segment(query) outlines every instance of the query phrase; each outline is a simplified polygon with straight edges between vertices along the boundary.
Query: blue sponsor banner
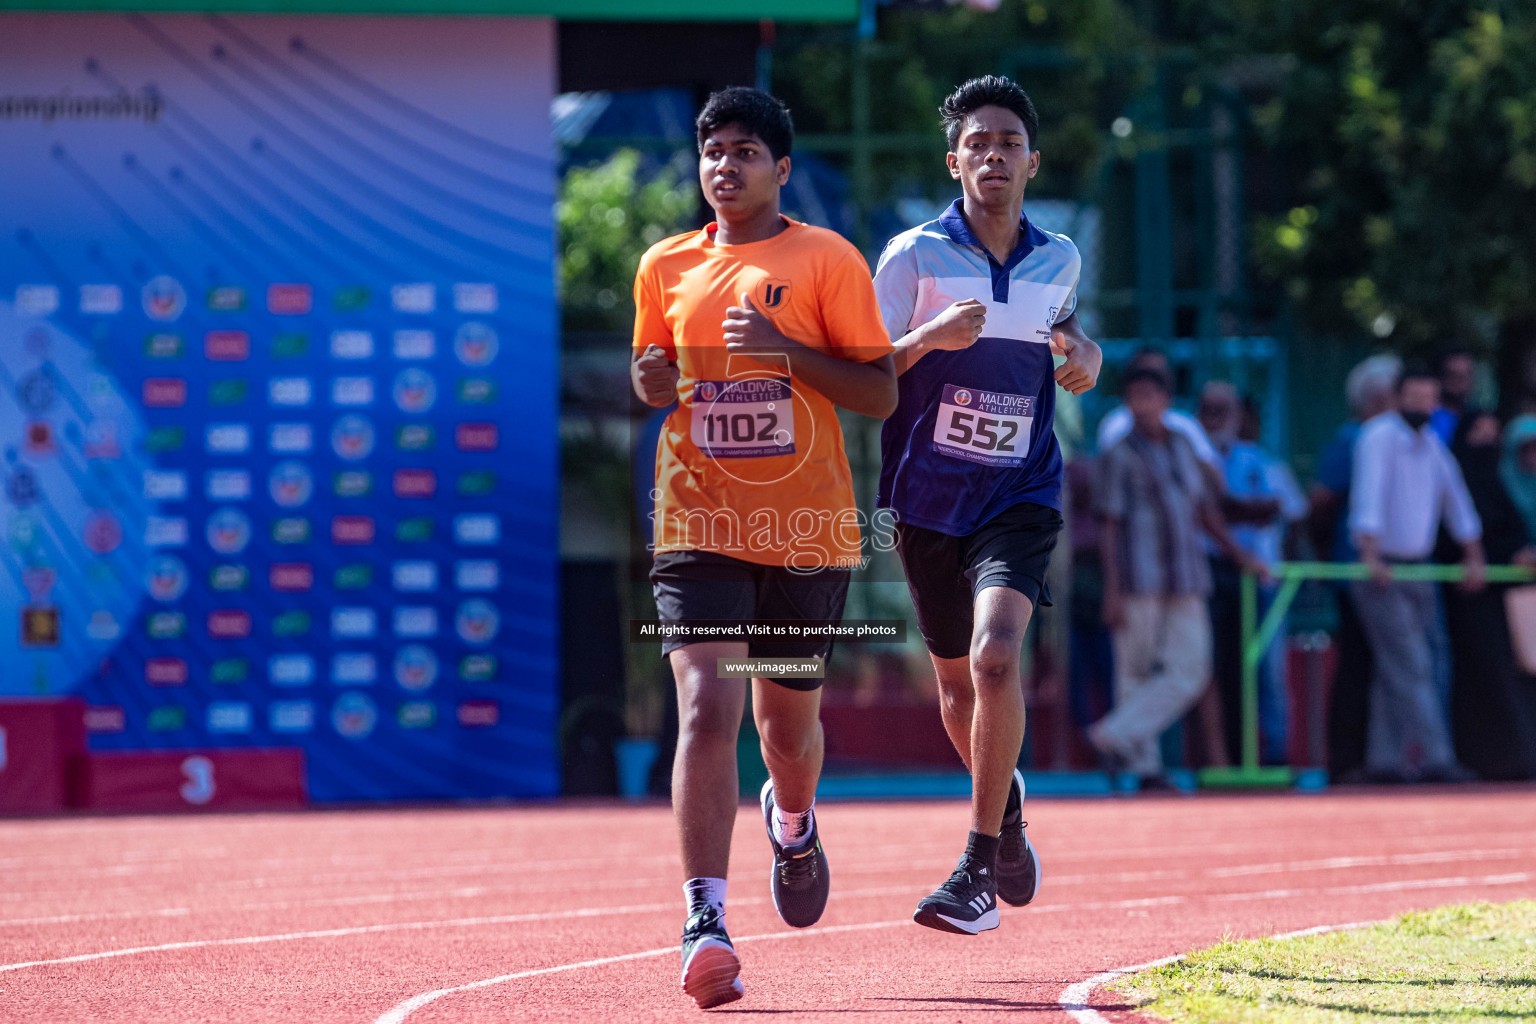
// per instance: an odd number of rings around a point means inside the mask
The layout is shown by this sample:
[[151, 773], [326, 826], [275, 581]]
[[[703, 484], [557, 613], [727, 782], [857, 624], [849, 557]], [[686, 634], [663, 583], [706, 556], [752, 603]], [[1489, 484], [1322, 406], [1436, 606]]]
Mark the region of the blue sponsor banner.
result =
[[558, 440], [552, 209], [555, 167], [547, 123], [555, 52], [551, 22], [523, 20], [0, 14], [0, 137], [6, 161], [0, 244], [0, 695], [75, 694], [87, 700], [93, 751], [292, 746], [305, 750], [310, 794], [318, 800], [547, 795], [556, 792]]

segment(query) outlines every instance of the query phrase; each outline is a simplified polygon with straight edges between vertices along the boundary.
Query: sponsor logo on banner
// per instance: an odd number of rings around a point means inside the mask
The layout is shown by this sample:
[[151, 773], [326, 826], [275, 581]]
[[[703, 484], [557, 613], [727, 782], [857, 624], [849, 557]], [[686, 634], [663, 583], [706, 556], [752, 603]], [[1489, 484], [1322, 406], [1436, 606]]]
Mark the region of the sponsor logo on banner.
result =
[[331, 535], [332, 543], [338, 545], [365, 545], [374, 543], [376, 532], [375, 520], [370, 516], [334, 516], [331, 522]]
[[111, 611], [106, 609], [96, 609], [91, 612], [86, 629], [87, 634], [90, 639], [103, 642], [114, 641], [120, 638], [122, 633], [121, 625]]
[[435, 520], [428, 516], [406, 518], [397, 522], [395, 533], [395, 540], [399, 543], [423, 543], [431, 540], [435, 532]]
[[340, 288], [335, 292], [332, 303], [333, 309], [339, 312], [354, 312], [364, 310], [370, 305], [372, 296], [371, 289], [364, 285], [352, 285]]
[[252, 527], [249, 517], [236, 508], [226, 507], [218, 510], [209, 517], [205, 530], [207, 544], [216, 552], [227, 555], [236, 554], [245, 549], [252, 537]]
[[428, 424], [404, 424], [395, 429], [395, 447], [403, 451], [425, 451], [435, 447], [436, 437], [435, 428]]
[[373, 566], [368, 563], [355, 563], [338, 567], [333, 574], [333, 589], [340, 590], [354, 590], [365, 589], [373, 583]]
[[187, 719], [187, 709], [180, 705], [166, 705], [151, 709], [147, 717], [146, 724], [149, 731], [154, 732], [172, 732], [180, 730], [186, 727]]
[[331, 718], [333, 726], [338, 734], [349, 739], [362, 739], [372, 733], [377, 725], [378, 715], [374, 702], [366, 694], [356, 691], [341, 694], [333, 704]]
[[20, 644], [25, 647], [57, 647], [60, 641], [60, 613], [58, 608], [53, 606], [26, 607], [21, 610]]
[[213, 702], [207, 708], [207, 728], [210, 733], [223, 734], [241, 734], [251, 732], [253, 720], [251, 704], [244, 702]]
[[185, 338], [180, 334], [164, 332], [155, 332], [147, 335], [144, 344], [144, 355], [149, 359], [161, 361], [179, 359], [185, 357]]
[[152, 428], [146, 437], [145, 447], [148, 452], [156, 454], [166, 453], [180, 450], [185, 445], [186, 435], [186, 427], [178, 425]]
[[205, 448], [209, 453], [222, 454], [244, 454], [249, 452], [252, 441], [250, 425], [245, 423], [219, 423], [207, 425], [205, 432]]
[[495, 359], [499, 351], [499, 342], [497, 332], [488, 325], [477, 321], [464, 323], [457, 331], [455, 337], [455, 354], [465, 366], [482, 367], [490, 365]]
[[280, 407], [304, 407], [310, 405], [313, 397], [312, 381], [305, 377], [282, 377], [271, 379], [268, 384], [268, 396], [269, 404]]
[[189, 676], [189, 666], [185, 660], [177, 657], [156, 657], [146, 660], [144, 667], [144, 676], [146, 683], [156, 686], [181, 686], [187, 683]]
[[150, 516], [146, 518], [144, 542], [147, 547], [177, 547], [184, 546], [188, 543], [190, 535], [188, 520], [184, 517], [170, 517]]
[[496, 450], [498, 443], [498, 429], [495, 423], [458, 423], [455, 429], [455, 446], [462, 451], [486, 452]]
[[397, 710], [397, 723], [403, 729], [423, 729], [430, 728], [435, 724], [437, 715], [435, 703], [428, 701], [407, 701], [400, 704]]
[[361, 497], [370, 494], [372, 490], [372, 472], [361, 470], [348, 470], [335, 472], [332, 477], [333, 491], [338, 497]]
[[481, 645], [490, 643], [499, 632], [500, 616], [496, 607], [488, 601], [478, 598], [465, 601], [460, 604], [455, 619], [456, 630], [461, 639], [470, 644]]
[[393, 475], [393, 490], [396, 497], [409, 498], [430, 498], [436, 494], [436, 475], [434, 470], [415, 468], [413, 469], [397, 469]]
[[187, 299], [184, 287], [175, 279], [164, 274], [153, 278], [142, 287], [141, 296], [144, 312], [152, 320], [160, 322], [170, 322], [178, 318], [185, 309]]
[[110, 284], [85, 284], [80, 286], [79, 297], [79, 312], [84, 315], [115, 315], [122, 312], [124, 302], [122, 289], [118, 285]]
[[249, 382], [243, 378], [226, 378], [216, 380], [210, 383], [208, 392], [210, 405], [225, 407], [242, 403], [247, 399], [249, 390]]
[[151, 559], [146, 575], [146, 590], [154, 600], [164, 603], [174, 602], [184, 596], [190, 581], [190, 574], [184, 562], [175, 556], [161, 555]]
[[177, 639], [185, 635], [187, 628], [186, 614], [179, 612], [156, 612], [147, 615], [145, 626], [146, 634], [150, 639], [159, 640]]
[[218, 609], [208, 613], [206, 621], [207, 633], [211, 639], [241, 639], [250, 636], [252, 629], [251, 613], [238, 609]]
[[187, 397], [187, 381], [181, 378], [148, 378], [143, 383], [141, 392], [143, 405], [149, 408], [179, 408], [185, 406]]
[[126, 731], [126, 715], [122, 706], [108, 705], [96, 705], [85, 708], [84, 721], [86, 732], [93, 734], [116, 734]]
[[275, 453], [292, 454], [308, 453], [313, 447], [313, 429], [310, 423], [274, 423], [269, 429], [269, 450]]
[[404, 329], [395, 331], [393, 335], [393, 353], [395, 358], [403, 360], [425, 360], [436, 356], [436, 336], [433, 331], [424, 329]]
[[312, 627], [312, 617], [309, 612], [301, 610], [291, 610], [279, 614], [273, 619], [272, 626], [273, 635], [277, 637], [296, 637], [309, 635]]
[[372, 358], [374, 354], [374, 338], [370, 331], [356, 329], [335, 330], [330, 336], [330, 353], [333, 358], [340, 360], [364, 360]]
[[484, 546], [497, 544], [500, 539], [500, 515], [487, 513], [473, 513], [454, 516], [454, 535], [457, 543], [466, 546]]
[[274, 563], [269, 568], [269, 584], [274, 591], [286, 593], [300, 593], [309, 591], [313, 588], [314, 574], [311, 563]]
[[206, 294], [206, 306], [209, 311], [224, 313], [244, 311], [248, 304], [248, 293], [244, 287], [233, 285], [221, 285], [210, 288]]
[[371, 638], [377, 634], [377, 613], [373, 608], [357, 606], [334, 607], [331, 612], [331, 634], [335, 638], [362, 639]]
[[456, 388], [458, 403], [465, 405], [489, 405], [494, 403], [498, 394], [496, 382], [488, 378], [480, 377], [459, 378]]
[[365, 652], [346, 652], [333, 655], [331, 662], [331, 683], [338, 685], [371, 685], [376, 682], [378, 672], [377, 659], [373, 653]]
[[466, 728], [486, 728], [496, 726], [499, 722], [499, 704], [493, 700], [478, 699], [462, 701], [457, 708], [457, 718], [460, 726]]
[[31, 373], [21, 378], [16, 387], [17, 399], [21, 406], [32, 416], [42, 416], [49, 412], [56, 403], [57, 391], [50, 368], [46, 368]]
[[269, 492], [272, 499], [278, 506], [285, 508], [297, 508], [308, 502], [313, 494], [313, 477], [306, 464], [293, 460], [286, 460], [275, 465], [269, 475]]
[[35, 565], [24, 568], [22, 574], [23, 584], [28, 592], [29, 602], [34, 605], [40, 605], [46, 603], [52, 592], [57, 580], [57, 570], [51, 566]]
[[407, 691], [420, 693], [430, 689], [435, 683], [439, 674], [439, 662], [433, 651], [424, 645], [412, 644], [401, 648], [396, 654], [394, 661], [394, 676], [397, 683]]
[[474, 470], [460, 473], [456, 482], [456, 493], [462, 497], [488, 496], [495, 492], [498, 478], [495, 470]]
[[309, 352], [309, 336], [307, 332], [289, 331], [279, 333], [274, 336], [271, 347], [271, 353], [274, 359], [289, 359], [303, 356]]
[[312, 538], [312, 527], [309, 519], [302, 517], [285, 517], [273, 521], [271, 528], [271, 535], [274, 542], [283, 545], [307, 544]]
[[7, 478], [5, 491], [8, 499], [18, 508], [26, 508], [36, 504], [42, 494], [35, 476], [31, 470], [24, 466], [20, 466]]
[[97, 554], [107, 554], [117, 549], [123, 540], [122, 524], [112, 512], [97, 509], [88, 516], [83, 526], [83, 541], [90, 550]]
[[225, 564], [212, 567], [209, 573], [209, 585], [212, 590], [222, 592], [233, 592], [247, 589], [250, 581], [250, 572], [248, 567], [240, 564]]
[[463, 657], [459, 662], [458, 673], [461, 680], [468, 682], [490, 682], [495, 680], [498, 672], [499, 664], [498, 660], [494, 655], [486, 654], [471, 654]]
[[248, 658], [242, 657], [236, 657], [213, 661], [210, 671], [210, 679], [213, 684], [220, 685], [232, 685], [245, 682], [249, 678], [250, 670], [250, 662]]
[[268, 707], [269, 727], [275, 733], [291, 734], [311, 732], [315, 724], [315, 705], [309, 701], [275, 701]]
[[394, 609], [392, 626], [394, 635], [401, 638], [414, 639], [424, 639], [434, 637], [439, 633], [437, 610], [430, 606], [399, 606]]
[[46, 421], [31, 421], [24, 427], [24, 448], [27, 454], [35, 458], [49, 457], [57, 453], [57, 446], [51, 425]]
[[143, 495], [146, 499], [161, 501], [181, 501], [187, 498], [189, 490], [187, 472], [178, 470], [145, 470], [142, 477]]
[[497, 590], [500, 580], [499, 564], [496, 560], [461, 560], [455, 564], [455, 585], [458, 590], [470, 592], [487, 592]]
[[436, 286], [431, 283], [406, 283], [393, 285], [391, 289], [391, 301], [394, 311], [404, 313], [427, 314], [433, 313], [436, 308]]
[[226, 501], [248, 500], [252, 493], [251, 474], [246, 470], [221, 469], [209, 471], [205, 477], [205, 495], [208, 500], [221, 502]]
[[338, 419], [331, 430], [331, 440], [333, 449], [340, 458], [350, 461], [358, 461], [368, 457], [374, 449], [375, 443], [374, 429], [370, 421], [361, 416], [350, 414]]
[[43, 317], [51, 315], [58, 310], [60, 303], [60, 292], [58, 286], [43, 284], [24, 284], [17, 286], [14, 295], [16, 311], [21, 315]]
[[117, 459], [122, 457], [122, 450], [117, 438], [117, 424], [109, 420], [96, 420], [87, 424], [84, 431], [83, 452], [86, 459]]
[[369, 377], [358, 377], [351, 376], [333, 378], [330, 398], [333, 405], [344, 407], [361, 407], [371, 405], [374, 401], [374, 380]]
[[267, 291], [267, 304], [269, 312], [276, 315], [306, 315], [312, 311], [312, 288], [309, 284], [282, 283], [269, 285]]
[[268, 679], [272, 685], [286, 687], [308, 686], [313, 683], [316, 672], [314, 657], [304, 653], [285, 653], [271, 656], [268, 660]]
[[248, 359], [250, 354], [250, 339], [247, 332], [239, 330], [214, 330], [206, 333], [204, 339], [204, 350], [206, 358], [215, 361], [243, 361]]
[[453, 285], [454, 307], [455, 311], [468, 314], [491, 314], [498, 311], [499, 301], [497, 286], [492, 283], [476, 283], [460, 282]]
[[393, 588], [399, 592], [422, 593], [435, 592], [438, 588], [438, 571], [437, 564], [429, 560], [403, 560], [393, 563], [391, 573]]
[[436, 399], [436, 385], [432, 375], [420, 369], [412, 367], [401, 371], [395, 378], [392, 391], [395, 402], [402, 411], [413, 414], [424, 413], [432, 407]]

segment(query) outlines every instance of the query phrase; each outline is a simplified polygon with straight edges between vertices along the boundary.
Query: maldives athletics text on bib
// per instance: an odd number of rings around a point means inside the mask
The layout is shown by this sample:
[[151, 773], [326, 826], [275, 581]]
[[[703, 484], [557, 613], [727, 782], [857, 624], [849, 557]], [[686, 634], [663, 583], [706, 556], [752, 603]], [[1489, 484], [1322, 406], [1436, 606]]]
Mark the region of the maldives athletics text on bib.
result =
[[793, 394], [789, 377], [759, 377], [724, 381], [702, 380], [696, 383], [692, 393], [691, 440], [705, 455], [718, 458], [759, 457], [795, 454]]
[[935, 420], [933, 449], [940, 454], [992, 466], [1021, 466], [1028, 452], [1035, 411], [1036, 397], [986, 391], [945, 384]]

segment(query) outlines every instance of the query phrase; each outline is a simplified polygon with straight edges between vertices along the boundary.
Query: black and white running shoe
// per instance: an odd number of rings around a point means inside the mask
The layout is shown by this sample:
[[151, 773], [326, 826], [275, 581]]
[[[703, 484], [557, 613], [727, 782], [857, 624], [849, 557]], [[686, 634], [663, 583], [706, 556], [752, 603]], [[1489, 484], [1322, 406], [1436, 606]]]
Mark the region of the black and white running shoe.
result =
[[984, 865], [963, 854], [956, 869], [945, 883], [931, 895], [920, 901], [913, 918], [916, 923], [942, 931], [972, 935], [999, 927], [997, 880]]
[[1023, 819], [1024, 780], [1021, 773], [1015, 768], [1007, 805], [1001, 827], [999, 851], [996, 869], [998, 896], [1003, 902], [1016, 907], [1029, 904], [1037, 894], [1042, 880], [1042, 871], [1038, 855], [1026, 835], [1027, 822]]
[[802, 842], [792, 847], [782, 846], [778, 840], [773, 821], [775, 807], [773, 786], [771, 778], [762, 787], [760, 799], [766, 827], [774, 855], [770, 886], [773, 902], [782, 920], [789, 926], [803, 928], [815, 924], [821, 917], [829, 897], [830, 881], [828, 862], [821, 846], [813, 815], [810, 832]]
[[686, 994], [692, 998], [700, 1009], [707, 1009], [743, 998], [744, 988], [739, 978], [740, 963], [718, 913], [711, 905], [691, 915], [685, 925], [682, 940], [682, 986]]

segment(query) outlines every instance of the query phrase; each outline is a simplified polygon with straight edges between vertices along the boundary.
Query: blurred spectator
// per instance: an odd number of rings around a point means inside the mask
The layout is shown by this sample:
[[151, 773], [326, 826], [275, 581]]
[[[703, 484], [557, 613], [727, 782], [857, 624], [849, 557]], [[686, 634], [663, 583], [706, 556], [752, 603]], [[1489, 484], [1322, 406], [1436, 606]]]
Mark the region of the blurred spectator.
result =
[[[1233, 541], [1254, 560], [1268, 566], [1281, 560], [1286, 526], [1305, 517], [1308, 505], [1288, 467], [1258, 445], [1240, 437], [1243, 425], [1256, 418], [1256, 408], [1242, 402], [1234, 385], [1214, 380], [1203, 388], [1197, 415], [1221, 461], [1227, 497], [1222, 506]], [[1214, 664], [1227, 749], [1241, 751], [1241, 674], [1240, 566], [1213, 549], [1211, 559], [1213, 588], [1210, 606], [1214, 638]], [[1284, 641], [1272, 643], [1269, 655], [1259, 668], [1261, 758], [1268, 763], [1285, 763], [1289, 705], [1283, 672]], [[1261, 583], [1258, 615], [1263, 618], [1278, 587], [1274, 581]]]
[[1199, 699], [1208, 682], [1211, 662], [1211, 635], [1206, 599], [1210, 590], [1209, 565], [1200, 534], [1203, 525], [1224, 552], [1243, 562], [1249, 558], [1231, 539], [1206, 487], [1199, 459], [1187, 437], [1166, 425], [1171, 387], [1164, 373], [1140, 366], [1125, 374], [1124, 397], [1132, 419], [1132, 430], [1099, 456], [1097, 503], [1103, 518], [1101, 548], [1104, 570], [1103, 619], [1112, 631], [1115, 668], [1115, 709], [1088, 729], [1089, 740], [1111, 766], [1135, 772], [1150, 786], [1165, 785], [1159, 736]]
[[1375, 665], [1371, 688], [1366, 771], [1379, 781], [1460, 781], [1469, 775], [1454, 757], [1443, 704], [1436, 690], [1434, 647], [1445, 642], [1434, 583], [1391, 580], [1392, 565], [1424, 564], [1432, 553], [1442, 513], [1453, 537], [1463, 546], [1467, 588], [1481, 587], [1484, 571], [1480, 522], [1456, 462], [1427, 423], [1439, 399], [1439, 381], [1425, 369], [1406, 370], [1397, 388], [1397, 409], [1377, 415], [1363, 426], [1355, 447], [1349, 521], [1352, 535], [1372, 578], [1354, 583], [1351, 591], [1371, 647]]
[[[1349, 535], [1347, 517], [1355, 443], [1364, 422], [1392, 408], [1396, 384], [1403, 365], [1397, 356], [1385, 354], [1369, 357], [1354, 367], [1346, 379], [1346, 396], [1351, 418], [1340, 427], [1321, 454], [1316, 481], [1309, 494], [1309, 524], [1314, 547], [1322, 559], [1347, 564], [1358, 557]], [[1348, 779], [1364, 772], [1369, 688], [1373, 667], [1369, 646], [1346, 584], [1334, 584], [1339, 623], [1335, 640], [1337, 647], [1336, 669], [1329, 701], [1328, 718], [1328, 765], [1335, 778]]]
[[[1504, 603], [1506, 584], [1471, 593], [1448, 588], [1444, 593], [1454, 672], [1451, 708], [1452, 741], [1461, 762], [1485, 779], [1510, 780], [1536, 778], [1536, 680], [1525, 675], [1516, 663]], [[1536, 552], [1530, 545], [1536, 534], [1529, 529], [1500, 475], [1500, 423], [1491, 412], [1467, 411], [1461, 416], [1451, 449], [1458, 462], [1483, 527], [1483, 543], [1486, 556], [1494, 564], [1536, 562]], [[1441, 558], [1454, 555], [1448, 538], [1442, 538]], [[1528, 437], [1536, 443], [1536, 419], [1528, 419]]]
[[1500, 475], [1510, 497], [1519, 511], [1531, 536], [1536, 536], [1536, 415], [1521, 415], [1512, 420], [1508, 426], [1500, 468]]
[[[1164, 425], [1169, 431], [1181, 435], [1189, 442], [1200, 462], [1216, 468], [1220, 462], [1205, 432], [1196, 419], [1175, 409], [1170, 406], [1164, 414]], [[1098, 451], [1101, 455], [1132, 431], [1133, 414], [1124, 401], [1103, 417], [1098, 427], [1096, 441]], [[1146, 347], [1137, 351], [1127, 363], [1127, 381], [1130, 374], [1138, 370], [1149, 369], [1158, 373], [1171, 384], [1171, 369], [1165, 354], [1157, 348]]]
[[1431, 417], [1431, 426], [1446, 446], [1451, 447], [1461, 417], [1468, 411], [1470, 399], [1476, 383], [1476, 369], [1474, 357], [1469, 351], [1457, 348], [1448, 351], [1441, 356], [1439, 367], [1439, 376], [1441, 387], [1440, 404]]
[[1102, 619], [1103, 595], [1103, 570], [1101, 552], [1101, 527], [1095, 508], [1095, 486], [1096, 459], [1079, 457], [1071, 460], [1065, 465], [1072, 560], [1072, 580], [1070, 614], [1070, 685], [1069, 700], [1073, 721], [1082, 730], [1108, 711], [1112, 704], [1113, 662], [1110, 633]]

